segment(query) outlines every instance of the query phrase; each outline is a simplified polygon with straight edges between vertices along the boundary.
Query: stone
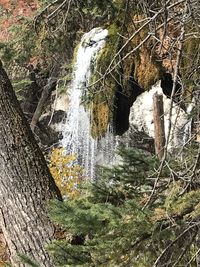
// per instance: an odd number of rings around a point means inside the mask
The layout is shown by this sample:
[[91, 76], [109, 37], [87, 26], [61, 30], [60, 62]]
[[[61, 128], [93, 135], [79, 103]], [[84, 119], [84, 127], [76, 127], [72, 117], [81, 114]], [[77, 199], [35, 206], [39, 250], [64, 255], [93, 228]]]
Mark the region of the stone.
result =
[[[130, 127], [126, 134], [126, 138], [135, 139], [135, 135], [139, 132], [143, 133], [149, 137], [149, 139], [154, 138], [154, 133], [153, 110], [153, 96], [156, 92], [159, 94], [163, 94], [164, 110], [165, 132], [166, 140], [168, 135], [169, 127], [169, 117], [171, 102], [171, 100], [164, 95], [159, 81], [148, 91], [146, 91], [137, 97], [136, 101], [133, 104], [130, 111], [129, 121]], [[189, 121], [187, 114], [183, 109], [173, 102], [172, 105], [171, 128], [168, 149], [172, 151], [175, 147], [176, 148], [180, 147], [186, 143], [190, 136], [191, 119]]]

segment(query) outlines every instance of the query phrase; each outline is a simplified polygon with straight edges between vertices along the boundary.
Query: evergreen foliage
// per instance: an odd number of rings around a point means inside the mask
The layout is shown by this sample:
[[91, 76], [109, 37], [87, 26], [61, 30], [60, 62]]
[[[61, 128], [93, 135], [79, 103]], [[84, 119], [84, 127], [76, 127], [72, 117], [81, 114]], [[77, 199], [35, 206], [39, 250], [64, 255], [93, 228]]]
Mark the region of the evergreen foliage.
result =
[[33, 261], [28, 257], [25, 255], [19, 255], [19, 257], [22, 263], [26, 264], [27, 266], [34, 267], [39, 267], [41, 266], [37, 263]]
[[[60, 226], [67, 233], [64, 239], [54, 241], [49, 247], [56, 266], [136, 266], [140, 267], [165, 266], [185, 266], [189, 262], [189, 266], [195, 266], [195, 254], [198, 249], [196, 243], [198, 228], [198, 223], [197, 223], [200, 195], [199, 189], [195, 188], [183, 191], [183, 184], [181, 179], [171, 180], [170, 175], [169, 168], [164, 167], [160, 178], [161, 180], [157, 186], [154, 195], [151, 196], [159, 164], [156, 159], [146, 155], [139, 151], [121, 149], [120, 154], [123, 160], [119, 165], [112, 168], [99, 168], [99, 178], [94, 182], [86, 185], [81, 189], [82, 194], [75, 198], [62, 203], [57, 201], [50, 202], [50, 215], [53, 221]], [[171, 164], [175, 165], [175, 159], [171, 159]]]

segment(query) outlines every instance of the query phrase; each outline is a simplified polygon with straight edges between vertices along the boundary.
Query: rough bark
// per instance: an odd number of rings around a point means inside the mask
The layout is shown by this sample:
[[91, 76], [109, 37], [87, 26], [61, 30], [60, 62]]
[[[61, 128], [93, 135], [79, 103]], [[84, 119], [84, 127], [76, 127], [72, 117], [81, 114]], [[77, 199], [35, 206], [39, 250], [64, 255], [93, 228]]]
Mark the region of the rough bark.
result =
[[47, 267], [53, 266], [49, 255], [45, 249], [45, 245], [53, 238], [54, 232], [54, 228], [47, 215], [46, 206], [48, 199], [55, 198], [61, 199], [60, 193], [53, 180], [46, 165], [45, 160], [35, 140], [28, 124], [21, 110], [15, 95], [11, 84], [0, 62], [0, 224], [9, 249], [12, 266], [23, 267], [27, 265], [19, 261], [18, 254], [26, 255], [35, 261], [39, 262], [40, 266]]

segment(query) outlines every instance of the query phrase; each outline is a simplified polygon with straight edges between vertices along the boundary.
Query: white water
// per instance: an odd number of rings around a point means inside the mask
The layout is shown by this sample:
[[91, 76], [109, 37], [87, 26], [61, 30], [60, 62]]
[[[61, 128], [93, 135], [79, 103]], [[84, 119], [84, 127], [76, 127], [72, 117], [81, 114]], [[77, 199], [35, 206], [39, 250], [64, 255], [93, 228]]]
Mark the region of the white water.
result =
[[78, 163], [85, 169], [85, 173], [88, 177], [95, 178], [95, 167], [97, 163], [101, 164], [106, 161], [110, 164], [110, 152], [114, 142], [112, 133], [108, 130], [106, 135], [100, 142], [92, 138], [90, 134], [91, 130], [90, 127], [90, 111], [85, 110], [81, 102], [85, 95], [87, 95], [87, 87], [88, 87], [91, 75], [91, 65], [95, 69], [95, 63], [97, 57], [105, 45], [105, 39], [108, 33], [107, 29], [95, 28], [88, 33], [84, 34], [77, 52], [77, 56], [73, 74], [74, 77], [69, 90], [69, 105], [66, 122], [64, 127], [62, 145], [66, 149], [66, 153], [77, 157]]

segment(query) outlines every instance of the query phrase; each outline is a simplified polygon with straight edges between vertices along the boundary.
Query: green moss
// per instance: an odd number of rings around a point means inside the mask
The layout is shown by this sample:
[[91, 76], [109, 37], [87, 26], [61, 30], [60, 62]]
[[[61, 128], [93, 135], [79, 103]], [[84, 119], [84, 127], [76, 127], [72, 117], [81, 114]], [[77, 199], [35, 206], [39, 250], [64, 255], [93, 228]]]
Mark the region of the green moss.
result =
[[125, 3], [127, 2], [123, 0], [113, 0], [113, 5], [118, 9], [119, 9], [123, 8]]
[[[113, 101], [116, 85], [115, 77], [115, 73], [111, 75], [110, 74], [106, 75], [102, 79], [102, 74], [105, 74], [110, 63], [112, 59], [117, 51], [119, 42], [119, 37], [117, 34], [119, 30], [116, 24], [114, 23], [108, 27], [108, 35], [105, 46], [102, 50], [93, 66], [92, 65], [90, 70], [92, 74], [90, 80], [89, 87], [87, 93], [82, 100], [85, 108], [90, 110], [91, 114], [91, 133], [94, 138], [96, 138], [105, 134], [107, 130], [108, 125], [111, 120], [112, 116], [112, 111]], [[72, 67], [76, 62], [77, 54], [80, 44], [78, 44], [75, 48], [72, 61]]]
[[80, 46], [80, 42], [79, 45], [78, 43], [74, 49], [72, 61], [72, 66], [74, 66], [76, 62], [77, 58], [78, 50]]
[[[133, 53], [131, 55], [134, 67], [134, 75], [133, 73], [134, 78], [138, 83], [138, 84], [146, 90], [147, 90], [159, 80], [161, 76], [163, 70], [161, 62], [158, 61], [157, 58], [154, 47], [155, 43], [155, 41], [151, 39], [150, 39], [142, 45]], [[129, 50], [133, 50], [136, 47], [140, 45], [143, 40], [147, 37], [149, 33], [149, 29], [147, 25], [132, 39], [130, 44], [129, 46]], [[133, 32], [134, 32], [138, 30], [142, 25], [142, 23], [131, 23], [130, 26], [127, 30], [130, 36]], [[132, 14], [132, 20], [135, 21], [140, 21], [144, 18], [142, 14], [138, 14], [137, 12]]]
[[141, 87], [142, 87], [146, 90], [147, 90], [152, 86], [160, 79], [161, 75], [161, 66], [158, 66], [155, 62], [151, 57], [148, 50], [144, 48], [143, 53], [142, 51], [140, 55], [138, 61], [135, 61], [135, 66], [136, 64], [135, 71], [135, 79]]
[[117, 34], [119, 30], [116, 24], [111, 24], [108, 28], [108, 37], [105, 46], [102, 50], [97, 59], [97, 70], [92, 79], [94, 81], [100, 78], [100, 75], [98, 74], [99, 70], [101, 74], [106, 73], [106, 71], [112, 59], [117, 51], [117, 49], [119, 45], [119, 37]]
[[[183, 44], [182, 62], [181, 63], [180, 70], [182, 82], [184, 85], [183, 101], [187, 107], [187, 104], [191, 103], [192, 98], [192, 94], [197, 88], [194, 82], [195, 80], [199, 79], [199, 75], [198, 66], [200, 65], [200, 61], [198, 55], [200, 47], [200, 38], [197, 38], [194, 36], [185, 40]], [[187, 29], [187, 32], [189, 32], [193, 30], [194, 29]]]
[[[130, 85], [130, 77], [133, 77], [143, 89], [148, 89], [160, 79], [161, 73], [161, 64], [157, 64], [154, 54], [152, 56], [152, 48], [153, 44], [149, 42], [143, 46], [120, 63], [120, 66], [110, 72], [109, 66], [123, 42], [121, 37], [119, 37], [118, 32], [121, 32], [120, 23], [116, 22], [108, 26], [108, 37], [105, 46], [102, 50], [97, 59], [96, 66], [93, 66], [93, 73], [90, 84], [93, 84], [90, 90], [90, 94], [88, 96], [89, 101], [86, 101], [88, 106], [93, 102], [91, 128], [93, 137], [104, 135], [107, 129], [108, 124], [112, 121], [113, 113], [113, 102], [115, 93], [119, 83], [121, 84], [122, 90], [125, 95], [129, 96], [133, 88]], [[136, 46], [143, 40], [148, 32], [146, 28], [138, 34], [115, 60], [112, 65], [111, 68]], [[127, 24], [129, 28], [125, 30], [131, 33], [136, 29], [132, 28], [134, 24]], [[140, 19], [137, 15], [134, 19]], [[120, 4], [124, 4], [122, 0]], [[136, 26], [140, 28], [140, 25]]]
[[92, 125], [91, 129], [91, 133], [94, 138], [96, 138], [100, 136], [107, 131], [107, 127], [109, 123], [110, 112], [109, 109], [108, 105], [106, 102], [102, 102], [100, 103], [94, 103], [92, 106], [91, 111], [93, 115], [91, 123]]
[[[102, 50], [97, 59], [96, 66], [94, 66], [94, 70], [91, 79], [90, 84], [94, 84], [94, 86], [91, 86], [90, 95], [90, 102], [92, 102], [91, 116], [92, 118], [91, 125], [92, 132], [92, 136], [96, 138], [96, 137], [104, 135], [106, 133], [108, 125], [112, 119], [112, 113], [113, 101], [116, 88], [116, 79], [117, 74], [114, 70], [111, 75], [109, 72], [106, 76], [101, 76], [108, 72], [108, 67], [110, 63], [117, 51], [119, 44], [119, 38], [117, 34], [118, 30], [117, 24], [113, 24], [108, 27], [108, 37], [105, 46]], [[88, 107], [91, 107], [90, 103]]]
[[[85, 108], [90, 109], [91, 111], [91, 128], [93, 138], [106, 134], [108, 124], [112, 121], [113, 115], [113, 107], [116, 88], [120, 85], [122, 90], [125, 95], [129, 96], [133, 89], [130, 81], [130, 77], [134, 78], [137, 83], [142, 87], [147, 90], [159, 80], [163, 72], [162, 63], [156, 59], [156, 54], [153, 49], [155, 43], [151, 40], [142, 45], [138, 50], [133, 53], [130, 53], [130, 56], [121, 61], [121, 59], [141, 43], [148, 34], [149, 30], [147, 26], [135, 36], [118, 57], [116, 57], [116, 54], [126, 41], [126, 39], [120, 37], [118, 33], [120, 33], [125, 36], [130, 36], [142, 25], [139, 23], [134, 23], [132, 22], [142, 20], [143, 16], [139, 14], [137, 9], [132, 11], [132, 14], [126, 18], [128, 20], [124, 23], [120, 22], [120, 15], [115, 19], [113, 23], [106, 27], [108, 30], [108, 35], [105, 46], [99, 55], [96, 62], [91, 68], [92, 77], [91, 75], [90, 85], [86, 99], [84, 99]], [[124, 0], [112, 1], [118, 11], [124, 6], [125, 2]], [[120, 62], [119, 66], [115, 69], [111, 71], [114, 65], [119, 62]], [[109, 66], [112, 61], [112, 67]], [[115, 59], [113, 63], [113, 58]]]
[[[194, 37], [186, 40], [183, 45], [183, 54], [181, 67], [181, 71], [183, 79], [185, 84], [189, 86], [194, 82], [192, 81], [199, 78], [199, 74], [196, 70], [195, 72], [195, 66], [196, 68], [198, 67], [200, 63], [199, 61], [198, 52], [200, 48], [200, 38], [196, 38]], [[189, 80], [188, 78], [189, 76]]]

